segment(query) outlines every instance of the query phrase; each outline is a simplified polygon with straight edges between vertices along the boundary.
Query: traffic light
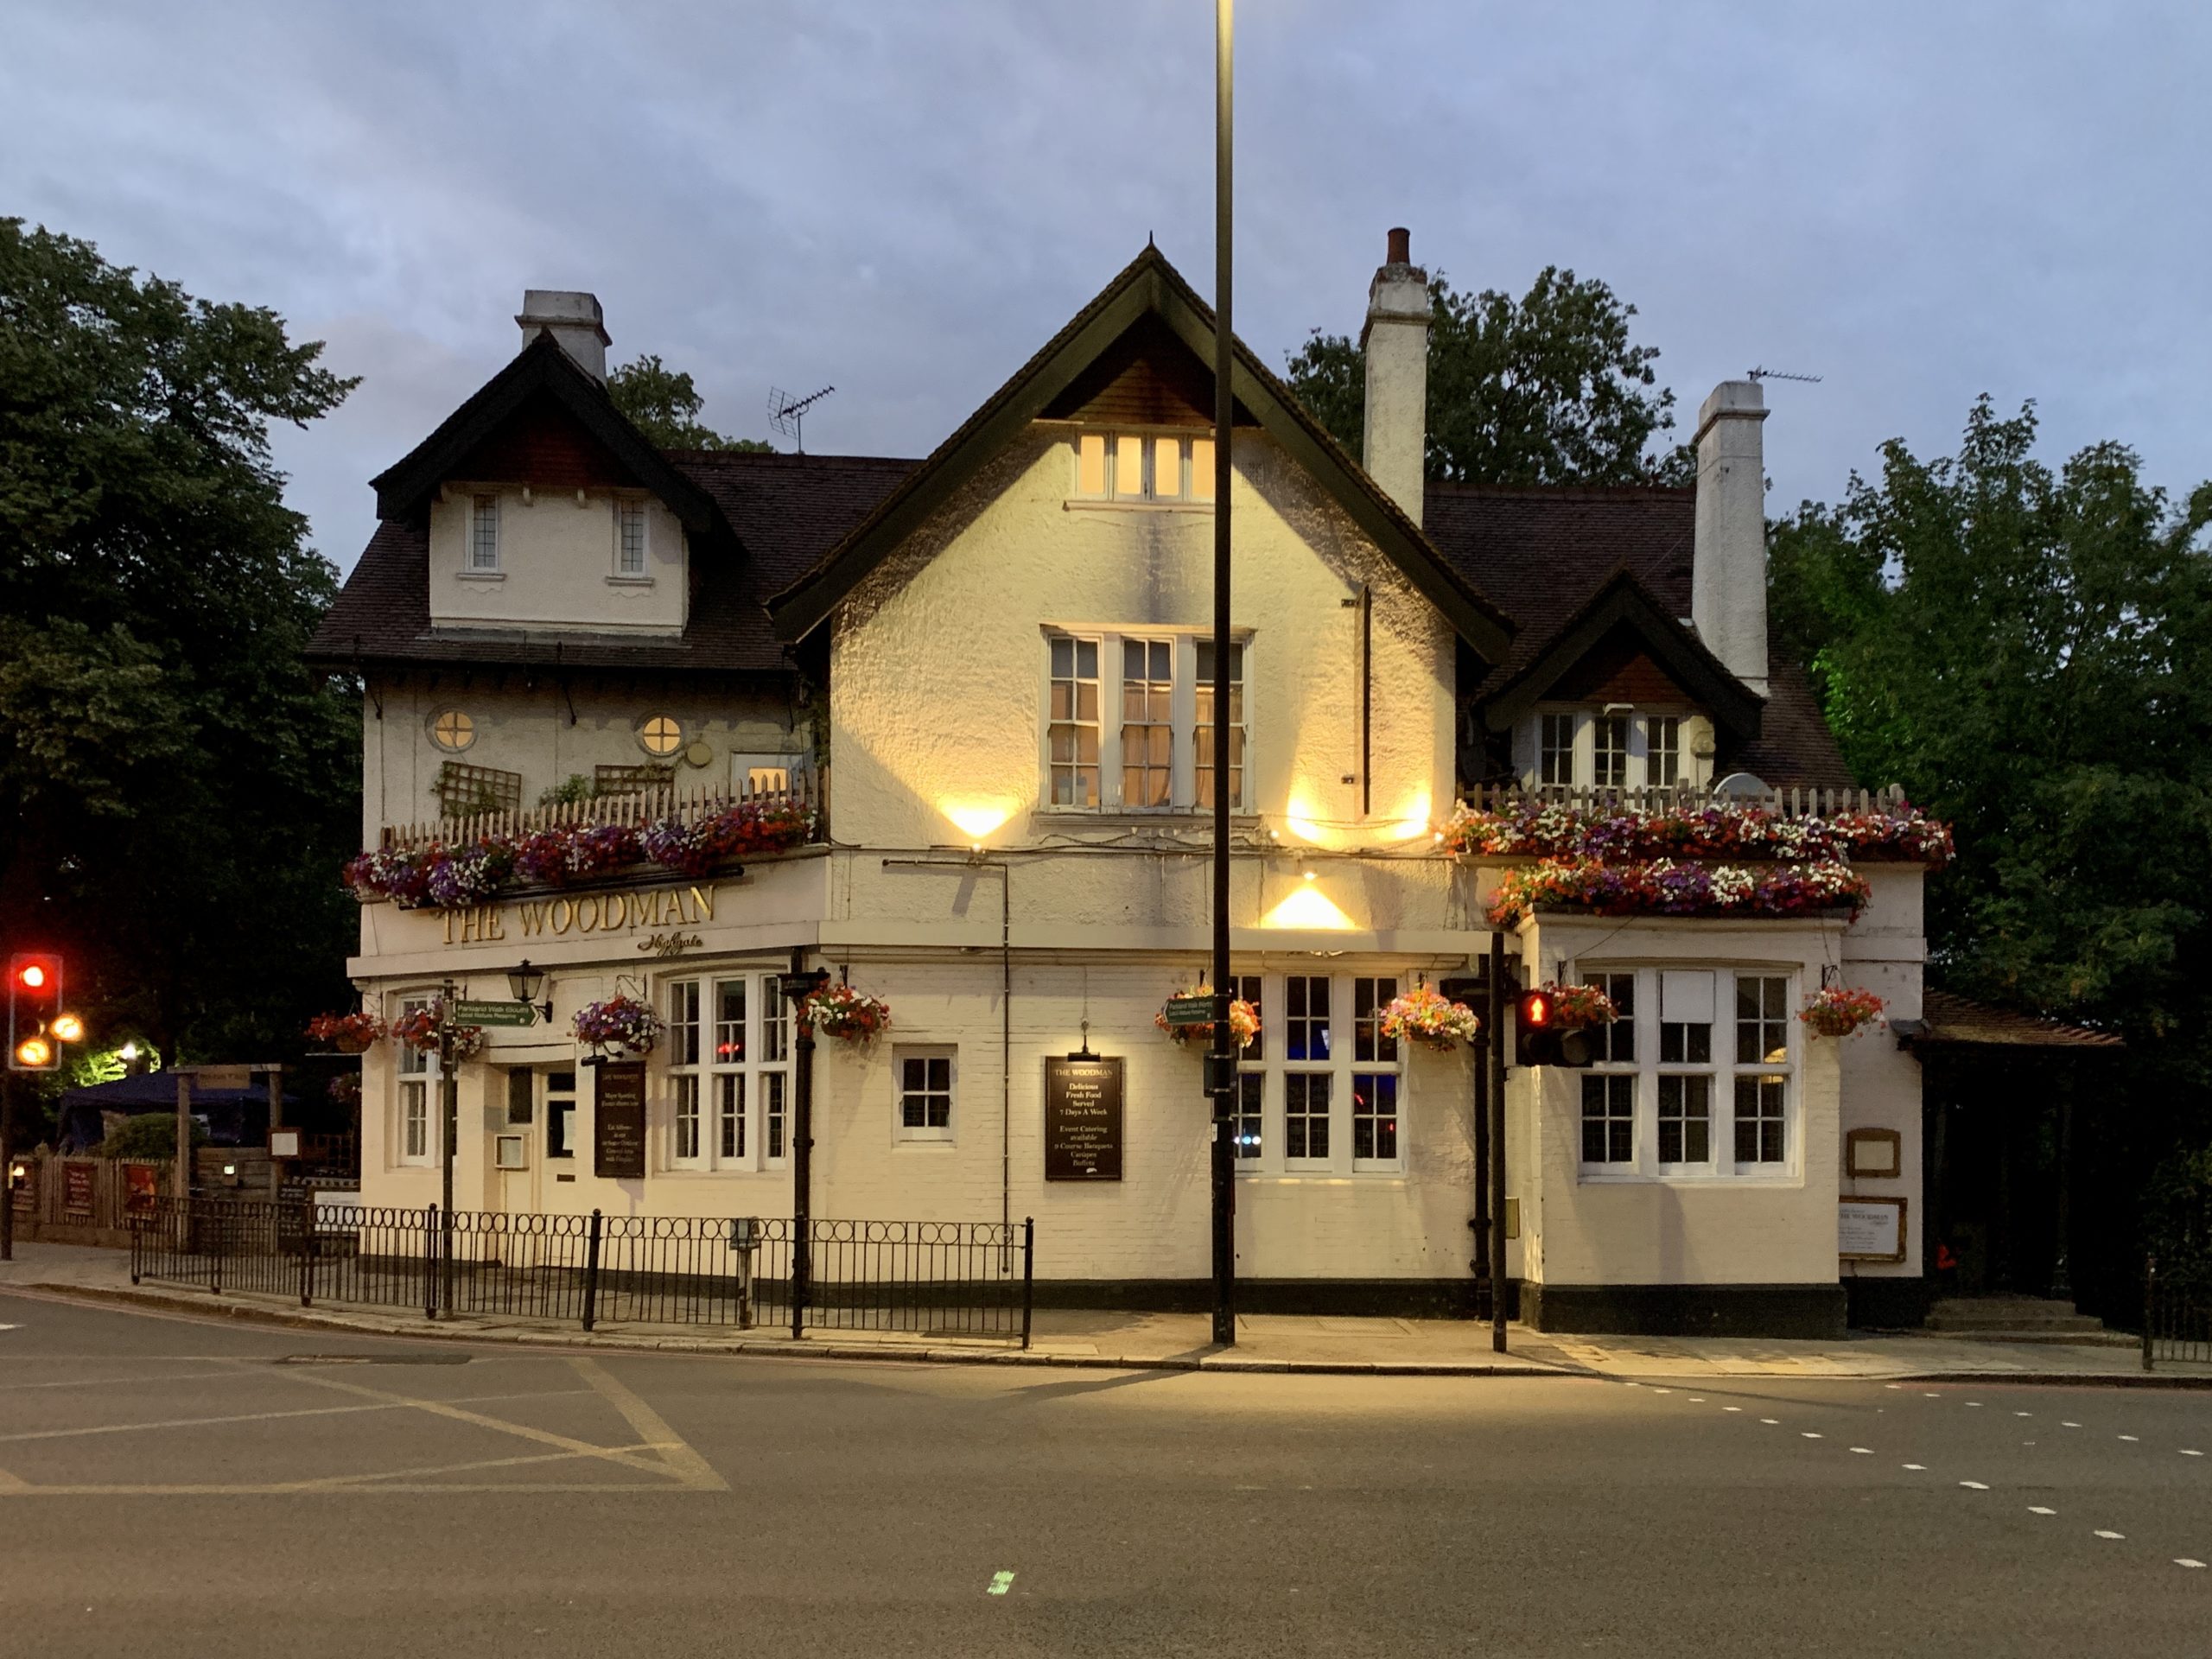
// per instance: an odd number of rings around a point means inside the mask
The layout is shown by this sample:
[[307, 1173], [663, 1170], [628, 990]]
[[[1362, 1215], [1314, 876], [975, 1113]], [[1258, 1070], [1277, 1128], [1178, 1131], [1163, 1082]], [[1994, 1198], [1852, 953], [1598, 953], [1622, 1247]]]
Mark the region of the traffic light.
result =
[[1517, 1063], [1523, 1065], [1555, 1065], [1568, 1068], [1586, 1068], [1592, 1064], [1595, 1048], [1587, 1028], [1559, 1026], [1554, 1000], [1549, 992], [1535, 988], [1521, 994], [1515, 1005], [1515, 1052]]
[[63, 1010], [63, 962], [58, 954], [19, 952], [10, 959], [8, 982], [10, 1014], [10, 1069], [21, 1071], [48, 1071], [60, 1069], [62, 1044], [80, 1040], [84, 1034], [81, 1019]]

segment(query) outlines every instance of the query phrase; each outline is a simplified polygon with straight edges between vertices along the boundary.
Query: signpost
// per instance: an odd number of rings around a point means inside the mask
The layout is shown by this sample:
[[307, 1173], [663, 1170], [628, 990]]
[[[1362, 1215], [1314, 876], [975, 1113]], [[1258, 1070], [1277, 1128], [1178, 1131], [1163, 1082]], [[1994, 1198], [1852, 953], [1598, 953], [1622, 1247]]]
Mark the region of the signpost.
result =
[[463, 1001], [454, 1003], [452, 1017], [454, 1024], [505, 1028], [523, 1028], [533, 1026], [537, 1020], [537, 1009], [530, 1003], [508, 1001]]
[[1213, 1000], [1211, 996], [1192, 995], [1178, 995], [1168, 998], [1164, 1012], [1170, 1027], [1194, 1027], [1211, 1024], [1213, 1019]]

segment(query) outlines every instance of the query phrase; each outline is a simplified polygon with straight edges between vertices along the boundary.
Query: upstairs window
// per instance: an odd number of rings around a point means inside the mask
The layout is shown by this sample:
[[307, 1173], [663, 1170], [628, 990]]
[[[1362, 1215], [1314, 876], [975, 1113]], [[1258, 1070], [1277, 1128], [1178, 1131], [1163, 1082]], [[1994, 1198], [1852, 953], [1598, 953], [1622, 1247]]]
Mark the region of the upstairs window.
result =
[[1209, 502], [1213, 499], [1215, 448], [1212, 439], [1127, 432], [1088, 432], [1075, 440], [1076, 495], [1086, 499], [1161, 503]]
[[1647, 749], [1647, 782], [1652, 787], [1671, 787], [1682, 782], [1681, 759], [1681, 720], [1675, 716], [1649, 716], [1646, 721]]
[[1539, 782], [1544, 785], [1570, 785], [1574, 782], [1574, 748], [1576, 717], [1571, 713], [1550, 713], [1539, 716]]
[[1603, 709], [1541, 710], [1519, 732], [1518, 743], [1533, 747], [1533, 765], [1524, 775], [1539, 786], [1588, 786], [1601, 790], [1675, 787], [1689, 779], [1684, 751], [1686, 718], [1679, 715], [1647, 714], [1617, 703]]
[[467, 567], [471, 572], [498, 572], [500, 568], [499, 533], [499, 501], [497, 494], [480, 494], [474, 496]]
[[[1049, 807], [1061, 809], [1109, 808], [1127, 811], [1204, 810], [1211, 805], [1214, 780], [1212, 652], [1211, 641], [1186, 634], [1103, 632], [1090, 636], [1048, 632], [1043, 798]], [[1232, 810], [1248, 810], [1245, 646], [1231, 646], [1229, 762]], [[1113, 722], [1101, 717], [1106, 706], [1119, 710]]]
[[642, 500], [619, 499], [616, 503], [617, 529], [617, 574], [624, 575], [644, 575], [646, 571], [646, 534], [645, 505]]
[[1628, 782], [1630, 719], [1624, 713], [1599, 715], [1592, 721], [1592, 782], [1599, 788], [1624, 788]]

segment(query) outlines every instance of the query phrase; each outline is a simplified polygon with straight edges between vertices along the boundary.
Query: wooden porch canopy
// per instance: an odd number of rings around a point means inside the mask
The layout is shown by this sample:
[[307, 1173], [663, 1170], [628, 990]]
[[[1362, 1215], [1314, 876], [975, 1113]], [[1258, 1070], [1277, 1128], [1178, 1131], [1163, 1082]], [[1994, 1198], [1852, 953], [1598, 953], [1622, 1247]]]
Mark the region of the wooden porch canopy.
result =
[[1924, 1048], [1961, 1048], [2117, 1050], [2126, 1047], [2125, 1039], [2116, 1033], [1986, 1006], [1951, 993], [1930, 989], [1924, 994], [1923, 1019], [1891, 1022], [1900, 1047], [1916, 1052]]

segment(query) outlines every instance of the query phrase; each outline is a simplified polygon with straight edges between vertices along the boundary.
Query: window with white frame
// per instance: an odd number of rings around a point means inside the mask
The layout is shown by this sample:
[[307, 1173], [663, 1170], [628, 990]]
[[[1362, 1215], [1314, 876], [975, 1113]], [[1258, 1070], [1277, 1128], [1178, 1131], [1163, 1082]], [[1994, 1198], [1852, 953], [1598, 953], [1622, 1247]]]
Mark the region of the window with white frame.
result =
[[780, 1165], [786, 1156], [791, 1041], [791, 1009], [777, 992], [775, 975], [739, 973], [675, 981], [667, 987], [667, 1082], [670, 1166], [680, 1169], [753, 1170]]
[[1403, 1171], [1404, 1045], [1382, 1031], [1382, 1016], [1404, 982], [1396, 976], [1299, 974], [1237, 976], [1236, 993], [1262, 1009], [1262, 1033], [1240, 1057], [1236, 1132], [1239, 1172], [1247, 1174], [1394, 1174]]
[[1135, 503], [1186, 504], [1211, 502], [1213, 498], [1215, 466], [1213, 439], [1175, 434], [1096, 431], [1082, 433], [1074, 440], [1075, 495], [1081, 499]]
[[[398, 1048], [395, 1134], [396, 1163], [405, 1166], [423, 1166], [433, 1162], [435, 1148], [432, 1114], [435, 1084], [438, 1081], [436, 1055], [403, 1043]], [[431, 1007], [431, 998], [402, 999], [399, 1010], [403, 1017]]]
[[[1680, 1179], [1785, 1176], [1795, 1168], [1796, 1032], [1789, 1013], [1791, 980], [1789, 975], [1656, 966], [1636, 969], [1586, 971], [1583, 979], [1606, 990], [1622, 1017], [1598, 1033], [1593, 1067], [1581, 1075], [1582, 1163], [1585, 1177]], [[1732, 1006], [1733, 1040], [1716, 1041], [1716, 1028]]]
[[953, 1140], [953, 1115], [957, 1050], [951, 1046], [898, 1046], [893, 1056], [898, 1095], [894, 1138], [903, 1141], [948, 1142]]
[[572, 1070], [552, 1071], [545, 1074], [545, 1129], [547, 1158], [568, 1160], [575, 1157], [575, 1121], [577, 1101], [576, 1073]]
[[498, 572], [500, 568], [499, 530], [500, 509], [499, 495], [486, 493], [473, 497], [467, 569], [473, 572]]
[[1671, 715], [1650, 715], [1645, 719], [1646, 745], [1646, 782], [1651, 787], [1671, 787], [1681, 782], [1681, 718]]
[[1629, 783], [1630, 719], [1625, 713], [1603, 713], [1591, 720], [1593, 785], [1601, 788], [1623, 788]]
[[1575, 781], [1575, 745], [1577, 718], [1573, 713], [1546, 713], [1539, 716], [1539, 753], [1538, 782], [1551, 785], [1572, 785]]
[[[1210, 806], [1214, 785], [1212, 643], [1189, 632], [1077, 634], [1051, 629], [1046, 636], [1046, 681], [1043, 754], [1045, 801], [1052, 809], [1109, 809], [1127, 811], [1201, 810]], [[1229, 758], [1232, 810], [1248, 810], [1247, 647], [1233, 643], [1229, 661], [1230, 731]], [[1101, 718], [1106, 706], [1119, 709], [1116, 721]]]
[[615, 505], [617, 525], [617, 575], [640, 575], [646, 574], [646, 506], [644, 500], [634, 498], [616, 498]]

